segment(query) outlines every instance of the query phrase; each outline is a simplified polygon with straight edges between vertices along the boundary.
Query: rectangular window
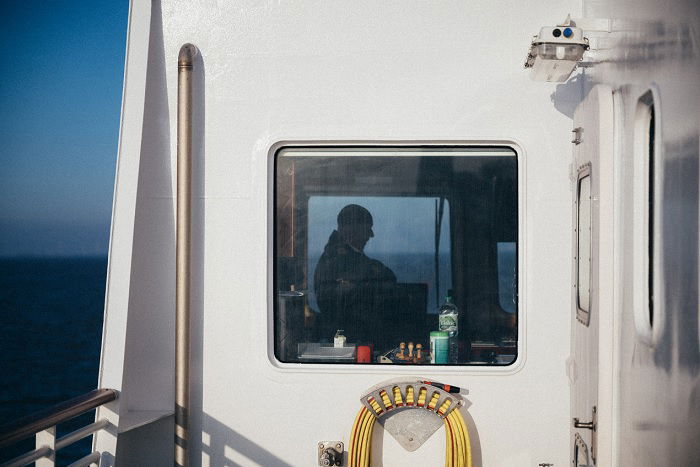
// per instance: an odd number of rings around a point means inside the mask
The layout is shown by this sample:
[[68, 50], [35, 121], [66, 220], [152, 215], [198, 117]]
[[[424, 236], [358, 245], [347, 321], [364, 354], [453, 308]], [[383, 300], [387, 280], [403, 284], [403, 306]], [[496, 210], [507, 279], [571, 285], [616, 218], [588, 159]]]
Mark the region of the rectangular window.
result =
[[275, 320], [275, 356], [280, 362], [455, 365], [506, 365], [515, 361], [517, 344], [517, 260], [518, 220], [517, 157], [510, 148], [315, 148], [284, 148], [275, 155], [275, 256], [274, 260]]

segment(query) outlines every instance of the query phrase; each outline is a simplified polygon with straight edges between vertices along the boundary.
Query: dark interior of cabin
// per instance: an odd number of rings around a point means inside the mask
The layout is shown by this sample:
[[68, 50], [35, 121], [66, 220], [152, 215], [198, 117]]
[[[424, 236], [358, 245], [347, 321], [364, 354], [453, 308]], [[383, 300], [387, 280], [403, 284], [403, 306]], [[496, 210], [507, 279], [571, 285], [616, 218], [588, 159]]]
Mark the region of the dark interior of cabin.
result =
[[[364, 155], [361, 150], [352, 155], [338, 155], [318, 147], [312, 155], [277, 155], [275, 163], [275, 271], [274, 275], [276, 356], [283, 362], [307, 361], [296, 350], [301, 342], [332, 342], [336, 323], [324, 323], [324, 317], [332, 315], [310, 299], [314, 288], [314, 272], [308, 256], [320, 246], [310, 244], [310, 232], [315, 220], [309, 201], [323, 196], [328, 200], [371, 200], [375, 204], [400, 198], [405, 203], [417, 199], [415, 213], [397, 213], [391, 231], [393, 238], [384, 242], [392, 248], [406, 248], [415, 236], [406, 230], [434, 231], [432, 259], [434, 273], [426, 273], [424, 279], [403, 282], [399, 271], [395, 285], [382, 298], [383, 308], [374, 310], [368, 319], [356, 318], [366, 326], [376, 326], [376, 332], [361, 335], [372, 350], [371, 363], [377, 363], [377, 356], [387, 354], [392, 359], [401, 342], [420, 342], [427, 349], [429, 333], [438, 329], [438, 306], [444, 295], [450, 295], [458, 310], [458, 364], [507, 365], [516, 359], [517, 329], [518, 168], [516, 155], [510, 148], [481, 148], [473, 155], [448, 148], [426, 151], [414, 148], [410, 155], [401, 155], [401, 151], [386, 155]], [[385, 261], [388, 256], [375, 252], [373, 261]], [[358, 363], [354, 361], [330, 360], [334, 363]], [[391, 212], [391, 205], [385, 211], [375, 208], [375, 212]], [[364, 302], [365, 312], [372, 308]], [[351, 329], [354, 323], [343, 323]]]

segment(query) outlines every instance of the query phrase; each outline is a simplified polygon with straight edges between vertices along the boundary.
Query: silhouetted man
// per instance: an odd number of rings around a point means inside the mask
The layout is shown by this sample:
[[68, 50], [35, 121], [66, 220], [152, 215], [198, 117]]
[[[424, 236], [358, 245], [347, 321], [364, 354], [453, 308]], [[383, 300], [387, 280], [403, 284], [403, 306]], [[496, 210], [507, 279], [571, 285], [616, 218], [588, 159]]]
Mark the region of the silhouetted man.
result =
[[374, 234], [372, 230], [373, 220], [369, 211], [363, 207], [355, 204], [351, 204], [344, 207], [339, 213], [337, 219], [338, 228], [332, 232], [316, 268], [314, 278], [315, 293], [321, 313], [321, 337], [332, 338], [337, 329], [343, 329], [349, 342], [379, 344], [382, 339], [382, 327], [391, 326], [390, 308], [396, 282], [396, 276], [391, 270], [379, 261], [367, 257], [363, 251], [366, 244]]

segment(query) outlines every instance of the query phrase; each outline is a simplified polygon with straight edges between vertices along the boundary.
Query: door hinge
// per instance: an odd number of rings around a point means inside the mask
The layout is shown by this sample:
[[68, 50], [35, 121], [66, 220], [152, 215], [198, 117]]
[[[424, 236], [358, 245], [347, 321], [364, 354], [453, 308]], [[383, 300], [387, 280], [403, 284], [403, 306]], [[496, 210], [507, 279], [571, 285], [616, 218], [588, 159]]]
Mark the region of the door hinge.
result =
[[588, 429], [592, 430], [591, 437], [591, 457], [595, 465], [596, 460], [597, 448], [597, 407], [593, 405], [592, 412], [592, 418], [590, 422], [580, 422], [578, 418], [573, 418], [573, 425], [575, 428]]

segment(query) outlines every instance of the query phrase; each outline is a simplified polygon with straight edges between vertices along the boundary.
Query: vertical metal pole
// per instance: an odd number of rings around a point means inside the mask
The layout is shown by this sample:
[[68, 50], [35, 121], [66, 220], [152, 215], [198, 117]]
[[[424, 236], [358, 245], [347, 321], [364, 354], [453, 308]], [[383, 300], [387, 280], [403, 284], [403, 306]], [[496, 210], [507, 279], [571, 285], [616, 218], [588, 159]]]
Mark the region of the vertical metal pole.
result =
[[176, 377], [175, 406], [175, 466], [188, 466], [189, 418], [189, 401], [190, 397], [189, 378], [190, 343], [190, 293], [191, 219], [191, 164], [192, 142], [192, 77], [193, 61], [197, 53], [196, 47], [191, 44], [184, 44], [180, 50], [178, 58], [178, 95], [177, 118], [177, 209], [176, 232]]

